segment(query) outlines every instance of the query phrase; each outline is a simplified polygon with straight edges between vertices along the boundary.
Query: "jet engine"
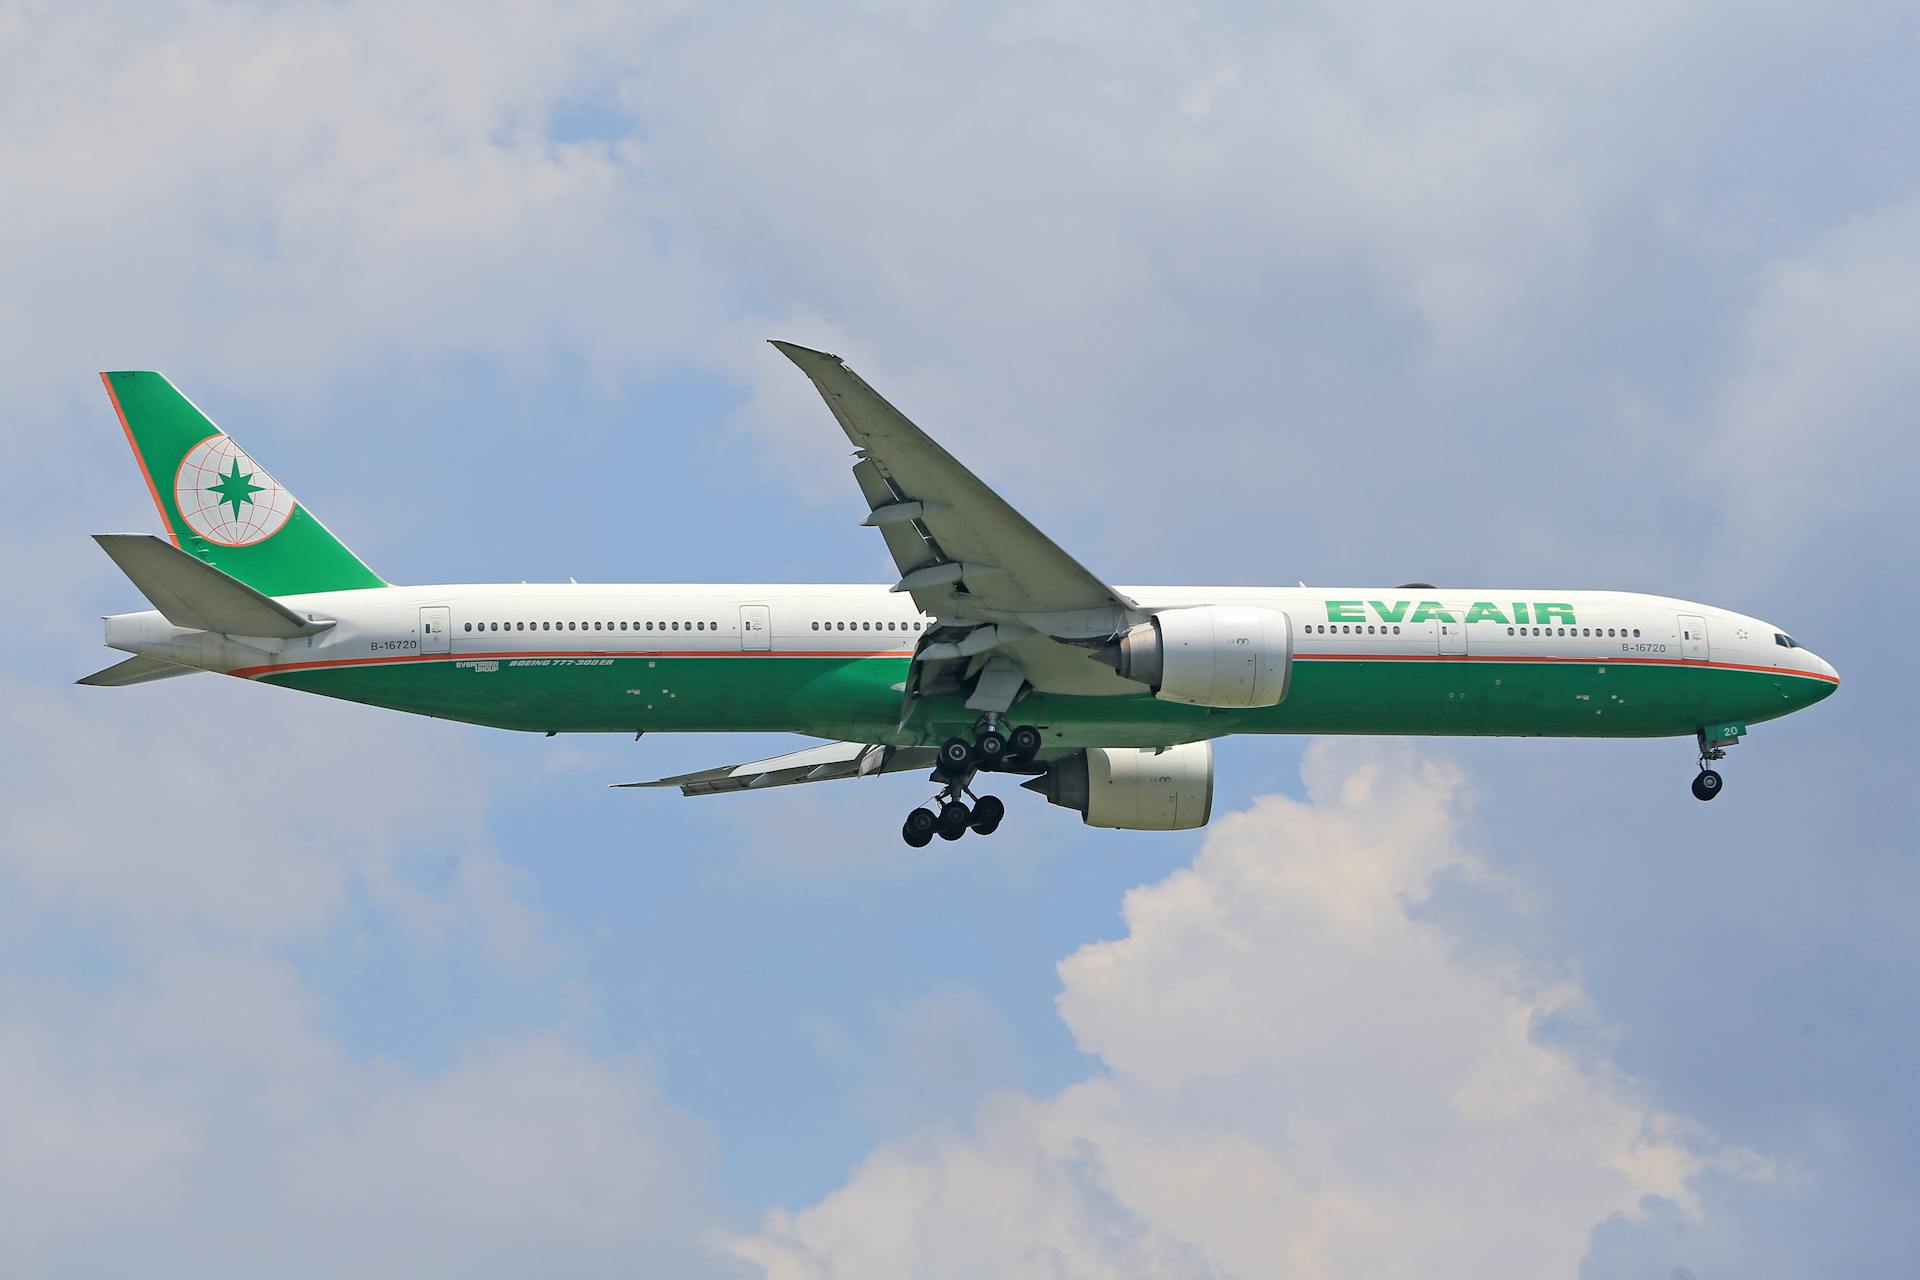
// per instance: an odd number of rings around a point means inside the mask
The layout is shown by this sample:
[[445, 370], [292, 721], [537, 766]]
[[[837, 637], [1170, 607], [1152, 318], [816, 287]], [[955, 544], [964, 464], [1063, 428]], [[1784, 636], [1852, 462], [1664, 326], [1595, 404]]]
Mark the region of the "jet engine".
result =
[[1184, 830], [1202, 827], [1210, 820], [1213, 786], [1211, 743], [1199, 742], [1164, 748], [1090, 748], [1056, 759], [1046, 773], [1022, 785], [1043, 795], [1050, 803], [1080, 811], [1087, 826], [1136, 830]]
[[1166, 610], [1139, 624], [1093, 655], [1124, 678], [1147, 686], [1162, 700], [1224, 709], [1277, 706], [1287, 695], [1294, 639], [1289, 615], [1276, 610], [1244, 605], [1210, 605]]

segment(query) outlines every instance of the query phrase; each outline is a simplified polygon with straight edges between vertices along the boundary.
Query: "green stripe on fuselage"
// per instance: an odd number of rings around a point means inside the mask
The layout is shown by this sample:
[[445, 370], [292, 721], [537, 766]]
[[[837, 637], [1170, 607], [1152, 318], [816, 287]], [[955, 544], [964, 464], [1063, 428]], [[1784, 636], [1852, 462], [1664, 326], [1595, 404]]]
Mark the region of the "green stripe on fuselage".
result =
[[[1301, 660], [1295, 662], [1289, 696], [1277, 707], [1243, 711], [1191, 707], [1146, 696], [1104, 698], [1035, 694], [1018, 705], [1011, 718], [1041, 726], [1057, 745], [1159, 745], [1236, 733], [1641, 737], [1691, 735], [1699, 726], [1721, 720], [1764, 721], [1812, 704], [1833, 691], [1831, 683], [1790, 674], [1677, 664], [1431, 660]], [[894, 741], [908, 659], [727, 655], [707, 657], [539, 659], [436, 659], [267, 673], [259, 679], [298, 690], [420, 714], [516, 730], [572, 732], [790, 732], [835, 739]], [[977, 716], [954, 699], [921, 701], [904, 740], [935, 741], [972, 724]]]

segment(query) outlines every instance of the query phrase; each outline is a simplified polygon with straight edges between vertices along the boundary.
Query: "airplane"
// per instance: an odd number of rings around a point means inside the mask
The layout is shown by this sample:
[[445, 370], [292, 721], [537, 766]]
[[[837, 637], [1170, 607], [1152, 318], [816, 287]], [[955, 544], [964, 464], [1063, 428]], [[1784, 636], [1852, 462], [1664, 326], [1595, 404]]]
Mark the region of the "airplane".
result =
[[1604, 738], [1693, 737], [1698, 753], [1693, 795], [1711, 801], [1724, 782], [1713, 766], [1757, 724], [1808, 707], [1838, 687], [1836, 670], [1774, 623], [1698, 602], [1618, 591], [1439, 587], [1418, 581], [1385, 588], [1115, 586], [1084, 568], [832, 354], [774, 342], [812, 383], [854, 447], [853, 481], [900, 574], [895, 584], [390, 585], [158, 372], [131, 371], [100, 375], [168, 533], [95, 536], [153, 608], [105, 618], [105, 644], [133, 656], [78, 683], [117, 687], [202, 671], [468, 724], [542, 733], [784, 732], [823, 741], [777, 757], [618, 786], [675, 787], [689, 797], [924, 770], [937, 790], [902, 823], [909, 846], [994, 832], [1006, 815], [1003, 800], [976, 788], [1002, 773], [1096, 827], [1164, 831], [1204, 827], [1212, 813], [1214, 740], [1241, 733], [1518, 736]]

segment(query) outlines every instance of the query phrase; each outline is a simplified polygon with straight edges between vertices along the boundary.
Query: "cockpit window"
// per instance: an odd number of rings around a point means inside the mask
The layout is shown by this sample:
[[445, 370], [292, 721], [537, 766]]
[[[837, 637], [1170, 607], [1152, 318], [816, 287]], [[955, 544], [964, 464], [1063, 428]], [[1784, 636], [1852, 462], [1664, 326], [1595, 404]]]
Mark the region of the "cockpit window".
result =
[[1778, 646], [1791, 649], [1800, 647], [1796, 641], [1791, 637], [1783, 633], [1775, 633], [1774, 639]]

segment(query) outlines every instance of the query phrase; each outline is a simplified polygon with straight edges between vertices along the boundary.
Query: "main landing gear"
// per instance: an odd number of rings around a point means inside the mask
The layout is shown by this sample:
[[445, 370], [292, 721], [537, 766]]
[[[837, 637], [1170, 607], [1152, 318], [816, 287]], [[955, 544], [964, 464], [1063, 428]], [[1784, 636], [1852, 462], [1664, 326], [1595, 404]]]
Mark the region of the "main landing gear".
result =
[[993, 834], [1004, 818], [1005, 804], [995, 795], [978, 796], [970, 807], [958, 794], [947, 794], [940, 802], [938, 810], [923, 806], [911, 811], [903, 824], [902, 835], [908, 845], [919, 849], [928, 845], [936, 835], [945, 840], [958, 840], [969, 831], [982, 836]]
[[1007, 730], [995, 717], [983, 722], [971, 738], [955, 735], [940, 745], [933, 776], [944, 784], [937, 802], [913, 810], [903, 823], [902, 834], [906, 844], [916, 848], [926, 847], [936, 835], [945, 840], [958, 840], [969, 831], [979, 835], [991, 835], [1006, 815], [1003, 801], [992, 795], [978, 796], [969, 807], [964, 797], [972, 795], [967, 784], [977, 771], [1025, 770], [1043, 746], [1042, 734], [1031, 724]]
[[1030, 725], [1020, 726], [1008, 731], [996, 720], [986, 721], [971, 739], [957, 735], [946, 740], [939, 749], [935, 772], [949, 781], [963, 777], [975, 769], [994, 771], [1008, 768], [1021, 769], [1031, 762], [1042, 747], [1042, 737], [1038, 729]]

